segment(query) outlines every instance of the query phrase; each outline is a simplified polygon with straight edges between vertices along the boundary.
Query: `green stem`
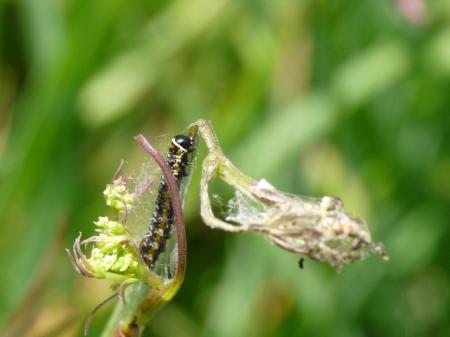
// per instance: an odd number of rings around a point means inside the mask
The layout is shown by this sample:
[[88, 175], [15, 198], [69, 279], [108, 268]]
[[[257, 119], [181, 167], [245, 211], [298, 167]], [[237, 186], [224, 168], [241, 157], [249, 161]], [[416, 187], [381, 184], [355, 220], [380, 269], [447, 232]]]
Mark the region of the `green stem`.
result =
[[[168, 302], [170, 301], [177, 292], [182, 282], [176, 280], [170, 281], [159, 288], [152, 289], [143, 281], [136, 282], [128, 286], [125, 292], [125, 302], [119, 300], [112, 314], [100, 337], [109, 337], [116, 336], [119, 329], [123, 336], [135, 337], [140, 336], [146, 323], [153, 318], [156, 313]], [[141, 327], [139, 330], [133, 330], [134, 325]]]
[[[128, 327], [133, 321], [143, 300], [150, 294], [151, 290], [144, 282], [140, 281], [135, 283], [128, 286], [125, 292], [126, 302], [118, 301], [112, 314], [100, 337], [113, 337], [119, 326], [120, 327]], [[126, 333], [128, 331], [123, 331]]]
[[220, 178], [238, 190], [247, 193], [249, 188], [257, 182], [254, 179], [243, 173], [233, 165], [229, 159], [224, 154], [222, 150], [218, 139], [209, 121], [201, 119], [194, 123], [193, 126], [198, 128], [200, 134], [208, 147], [209, 153], [205, 160], [205, 164], [209, 165], [212, 176]]

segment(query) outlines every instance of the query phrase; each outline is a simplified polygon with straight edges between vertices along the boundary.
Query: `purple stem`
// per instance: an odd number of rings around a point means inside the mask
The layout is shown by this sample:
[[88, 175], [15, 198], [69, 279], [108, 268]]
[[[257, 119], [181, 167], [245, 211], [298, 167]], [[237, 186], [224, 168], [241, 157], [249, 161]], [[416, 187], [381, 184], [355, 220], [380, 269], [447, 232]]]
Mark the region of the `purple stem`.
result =
[[148, 141], [141, 133], [134, 138], [149, 154], [156, 162], [162, 171], [166, 179], [170, 191], [172, 206], [174, 211], [178, 245], [178, 264], [175, 279], [181, 283], [183, 281], [186, 267], [186, 237], [185, 230], [182, 207], [178, 185], [172, 172], [165, 160], [161, 155]]

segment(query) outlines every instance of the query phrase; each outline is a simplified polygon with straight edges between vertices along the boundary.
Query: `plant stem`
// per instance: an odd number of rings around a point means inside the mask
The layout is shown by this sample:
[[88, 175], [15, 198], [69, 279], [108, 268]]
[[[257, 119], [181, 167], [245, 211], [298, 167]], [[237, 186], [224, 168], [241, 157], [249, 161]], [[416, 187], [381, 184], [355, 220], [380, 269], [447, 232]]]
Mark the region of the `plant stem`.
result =
[[213, 213], [210, 201], [208, 188], [210, 181], [218, 177], [237, 190], [249, 195], [249, 188], [257, 182], [255, 180], [238, 170], [224, 154], [221, 148], [217, 137], [209, 121], [201, 119], [195, 122], [192, 126], [198, 128], [199, 133], [207, 145], [209, 152], [202, 165], [201, 190], [201, 215], [205, 223], [212, 228], [219, 228], [231, 232], [245, 232], [249, 229], [245, 226], [235, 226], [218, 219]]

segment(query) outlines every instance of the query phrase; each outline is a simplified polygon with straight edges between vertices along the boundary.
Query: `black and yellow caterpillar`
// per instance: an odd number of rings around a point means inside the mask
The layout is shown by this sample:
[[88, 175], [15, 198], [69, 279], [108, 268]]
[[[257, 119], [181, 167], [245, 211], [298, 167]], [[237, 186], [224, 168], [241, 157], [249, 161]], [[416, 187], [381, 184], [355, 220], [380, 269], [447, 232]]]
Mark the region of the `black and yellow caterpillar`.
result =
[[[149, 230], [140, 243], [140, 254], [145, 263], [150, 269], [154, 269], [157, 260], [160, 254], [164, 252], [174, 224], [174, 213], [172, 205], [170, 192], [164, 175], [161, 175], [155, 207], [149, 226]], [[168, 151], [166, 161], [172, 172], [177, 182], [179, 188], [181, 188], [184, 179], [189, 176], [191, 163], [195, 153], [196, 147], [196, 141], [194, 137], [183, 135], [178, 135], [172, 138]]]

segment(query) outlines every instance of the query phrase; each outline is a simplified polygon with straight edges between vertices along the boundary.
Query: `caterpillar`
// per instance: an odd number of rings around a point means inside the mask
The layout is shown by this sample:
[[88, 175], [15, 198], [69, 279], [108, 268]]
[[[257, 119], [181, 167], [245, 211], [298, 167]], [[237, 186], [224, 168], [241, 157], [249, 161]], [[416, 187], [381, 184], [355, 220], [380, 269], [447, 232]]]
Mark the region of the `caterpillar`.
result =
[[[160, 181], [154, 211], [149, 226], [149, 230], [140, 243], [140, 255], [150, 270], [154, 269], [159, 256], [164, 252], [174, 224], [174, 213], [172, 205], [170, 192], [165, 178], [162, 174]], [[196, 149], [196, 142], [194, 137], [183, 135], [178, 135], [173, 137], [169, 145], [166, 161], [172, 172], [177, 182], [178, 187], [181, 188], [183, 182], [190, 173], [190, 168]]]

